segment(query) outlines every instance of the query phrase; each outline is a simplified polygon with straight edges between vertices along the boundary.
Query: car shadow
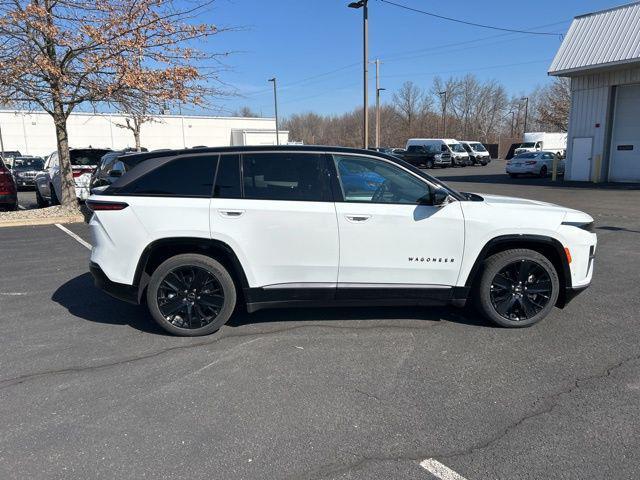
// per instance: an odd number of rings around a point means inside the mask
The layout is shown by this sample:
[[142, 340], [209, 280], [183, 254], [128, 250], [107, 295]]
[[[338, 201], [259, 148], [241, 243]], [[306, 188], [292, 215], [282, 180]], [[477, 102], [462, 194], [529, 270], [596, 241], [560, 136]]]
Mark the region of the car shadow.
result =
[[[363, 320], [402, 320], [447, 321], [477, 327], [493, 327], [481, 315], [468, 308], [461, 309], [453, 307], [363, 307], [334, 307], [312, 308], [301, 307], [263, 310], [250, 314], [240, 307], [226, 325], [232, 327], [273, 322], [305, 322]], [[157, 325], [144, 306], [133, 305], [113, 298], [94, 286], [92, 277], [88, 272], [70, 280], [59, 287], [52, 296], [52, 300], [64, 307], [74, 316], [88, 321], [110, 325], [126, 325], [144, 332], [165, 335], [169, 335]]]

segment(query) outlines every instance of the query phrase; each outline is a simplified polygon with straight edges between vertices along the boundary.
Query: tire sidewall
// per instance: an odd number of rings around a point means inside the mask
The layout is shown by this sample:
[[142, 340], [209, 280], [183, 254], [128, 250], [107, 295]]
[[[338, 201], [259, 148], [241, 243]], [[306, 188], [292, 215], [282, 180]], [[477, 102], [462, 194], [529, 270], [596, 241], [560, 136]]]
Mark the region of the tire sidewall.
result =
[[[235, 285], [232, 278], [224, 266], [214, 259], [205, 255], [195, 254], [182, 254], [170, 258], [161, 264], [153, 273], [147, 289], [146, 297], [148, 309], [156, 322], [165, 330], [175, 335], [186, 336], [198, 336], [210, 334], [216, 331], [226, 323], [235, 309], [237, 296]], [[181, 266], [193, 266], [204, 268], [216, 277], [224, 292], [225, 302], [217, 318], [210, 324], [197, 329], [186, 329], [177, 327], [166, 320], [160, 311], [157, 300], [157, 291], [162, 281], [170, 271]]]
[[[500, 326], [521, 328], [528, 327], [537, 323], [543, 319], [550, 313], [558, 299], [560, 284], [559, 278], [556, 270], [552, 263], [543, 255], [538, 252], [527, 249], [515, 249], [499, 253], [492, 256], [486, 261], [476, 293], [476, 301], [483, 314], [489, 319]], [[551, 280], [552, 286], [551, 298], [545, 307], [533, 317], [523, 321], [517, 321], [506, 319], [497, 312], [493, 306], [490, 296], [491, 284], [496, 274], [508, 264], [519, 261], [520, 260], [526, 260], [534, 262], [546, 270]]]

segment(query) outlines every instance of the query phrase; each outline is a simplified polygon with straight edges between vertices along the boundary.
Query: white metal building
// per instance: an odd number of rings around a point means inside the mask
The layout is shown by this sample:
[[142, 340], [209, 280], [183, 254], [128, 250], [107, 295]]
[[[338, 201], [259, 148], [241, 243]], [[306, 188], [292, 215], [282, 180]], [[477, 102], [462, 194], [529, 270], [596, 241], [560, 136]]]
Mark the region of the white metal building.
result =
[[572, 101], [568, 133], [566, 179], [582, 181], [593, 180], [620, 182], [640, 182], [640, 1], [625, 5], [580, 16], [575, 18], [549, 70], [549, 75], [570, 77]]
[[[143, 124], [141, 128], [141, 145], [151, 150], [165, 148], [182, 148], [200, 146], [276, 145], [275, 118], [226, 117], [161, 115], [152, 122]], [[0, 110], [0, 126], [5, 150], [10, 151], [16, 150], [25, 155], [48, 155], [56, 149], [55, 129], [52, 119], [46, 112], [36, 112], [9, 110]], [[70, 147], [74, 148], [89, 147], [119, 149], [136, 146], [131, 130], [117, 126], [126, 124], [123, 115], [113, 114], [71, 113], [67, 125]], [[279, 130], [279, 139], [281, 144], [288, 143], [288, 131]]]

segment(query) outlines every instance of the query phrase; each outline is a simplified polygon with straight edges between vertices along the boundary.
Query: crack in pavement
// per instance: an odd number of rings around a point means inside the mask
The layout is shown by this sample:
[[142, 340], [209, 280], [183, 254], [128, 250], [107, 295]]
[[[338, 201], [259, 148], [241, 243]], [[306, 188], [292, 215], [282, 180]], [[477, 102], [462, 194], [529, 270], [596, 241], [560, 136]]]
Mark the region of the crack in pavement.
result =
[[490, 447], [515, 430], [528, 420], [552, 412], [558, 405], [561, 398], [580, 388], [584, 384], [591, 381], [609, 377], [612, 372], [634, 361], [640, 360], [640, 355], [632, 355], [614, 364], [597, 373], [576, 379], [570, 386], [550, 395], [535, 401], [533, 407], [542, 402], [549, 404], [545, 407], [526, 414], [500, 430], [488, 439], [480, 443], [459, 451], [445, 452], [434, 452], [428, 453], [423, 451], [408, 452], [404, 454], [372, 456], [361, 456], [359, 460], [346, 465], [337, 463], [328, 464], [307, 472], [287, 477], [292, 480], [294, 479], [317, 480], [329, 477], [333, 478], [345, 473], [362, 469], [366, 464], [376, 462], [394, 462], [398, 461], [419, 462], [427, 458], [433, 458], [448, 459], [466, 456]]
[[171, 352], [198, 348], [216, 344], [226, 339], [239, 338], [253, 336], [270, 336], [307, 328], [313, 328], [362, 331], [377, 330], [426, 330], [438, 325], [440, 321], [433, 321], [421, 327], [390, 325], [356, 326], [345, 326], [314, 324], [297, 325], [274, 330], [223, 335], [208, 341], [175, 346], [146, 354], [95, 365], [73, 366], [55, 370], [49, 370], [20, 375], [12, 378], [0, 379], [0, 389], [24, 383], [29, 380], [51, 376], [97, 370], [141, 361], [157, 357]]

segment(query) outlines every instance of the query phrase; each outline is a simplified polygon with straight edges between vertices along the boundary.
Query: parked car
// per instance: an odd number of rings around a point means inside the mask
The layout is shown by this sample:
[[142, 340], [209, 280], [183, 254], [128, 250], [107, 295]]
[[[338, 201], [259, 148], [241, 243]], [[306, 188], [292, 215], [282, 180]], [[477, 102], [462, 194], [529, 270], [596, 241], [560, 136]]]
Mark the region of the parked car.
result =
[[[98, 166], [94, 171], [90, 180], [90, 190], [101, 187], [108, 186], [123, 175], [137, 163], [129, 163], [125, 157], [133, 155], [140, 152], [130, 149], [110, 151], [103, 155]], [[145, 152], [148, 150], [144, 149], [141, 151]]]
[[39, 172], [43, 171], [44, 167], [44, 160], [40, 157], [28, 157], [23, 156], [19, 157], [15, 157], [13, 161], [12, 173], [17, 187], [35, 187], [35, 178]]
[[557, 161], [557, 173], [564, 174], [565, 168], [565, 161], [557, 157], [555, 153], [548, 151], [541, 151], [539, 152], [532, 152], [522, 153], [514, 157], [506, 162], [506, 173], [513, 178], [525, 174], [535, 175], [541, 177], [545, 177], [552, 172], [554, 159]]
[[404, 153], [397, 154], [398, 157], [411, 164], [419, 168], [426, 168], [430, 169], [436, 166], [444, 168], [450, 166], [451, 166], [451, 155], [448, 150], [437, 145], [427, 145], [413, 144], [408, 146]]
[[469, 156], [463, 146], [456, 139], [438, 139], [418, 138], [408, 139], [406, 146], [407, 150], [412, 145], [421, 145], [429, 149], [433, 149], [444, 154], [450, 154], [450, 166], [462, 166], [471, 165]]
[[491, 157], [489, 153], [482, 143], [473, 141], [460, 141], [460, 143], [464, 148], [467, 152], [472, 163], [477, 165], [478, 164], [485, 166], [491, 161]]
[[[73, 174], [77, 198], [84, 201], [90, 194], [89, 189], [91, 176], [98, 165], [103, 155], [110, 151], [109, 149], [87, 148], [82, 149], [70, 149], [70, 158]], [[35, 178], [36, 188], [36, 199], [39, 207], [58, 204], [61, 196], [61, 176], [58, 153], [57, 151], [51, 154], [47, 159], [43, 171], [38, 174]]]
[[[90, 268], [97, 285], [115, 297], [134, 303], [145, 303], [158, 325], [174, 334], [192, 336], [212, 333], [228, 321], [240, 301], [249, 312], [271, 307], [325, 305], [463, 305], [471, 298], [486, 317], [504, 327], [527, 327], [545, 318], [554, 306], [562, 307], [591, 283], [596, 243], [592, 217], [582, 212], [538, 201], [459, 192], [400, 159], [373, 151], [323, 146], [258, 146], [217, 148], [141, 154], [138, 165], [86, 203], [94, 211], [90, 223], [93, 239]], [[343, 171], [362, 176], [360, 183], [344, 182]], [[367, 184], [374, 178], [377, 186]]]
[[16, 157], [20, 157], [23, 155], [18, 151], [4, 151], [0, 154], [0, 158], [3, 160], [6, 167], [11, 167], [13, 163], [13, 159]]
[[16, 210], [18, 206], [17, 188], [10, 169], [5, 164], [2, 158], [0, 158], [0, 208], [8, 210]]

